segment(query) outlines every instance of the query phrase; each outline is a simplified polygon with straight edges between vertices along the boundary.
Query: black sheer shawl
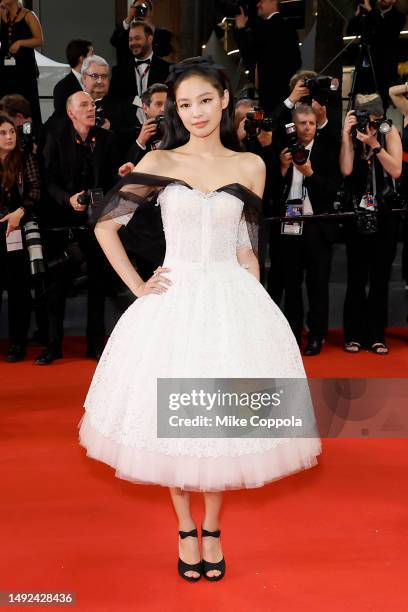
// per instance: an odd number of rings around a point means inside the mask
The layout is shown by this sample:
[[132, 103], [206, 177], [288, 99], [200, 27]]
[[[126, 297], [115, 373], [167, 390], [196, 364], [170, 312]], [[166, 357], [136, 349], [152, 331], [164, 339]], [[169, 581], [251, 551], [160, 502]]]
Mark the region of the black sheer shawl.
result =
[[[144, 173], [132, 172], [121, 179], [110, 191], [99, 205], [92, 210], [92, 220], [94, 224], [110, 219], [114, 220], [126, 226], [126, 246], [131, 245], [132, 251], [157, 264], [159, 258], [164, 259], [165, 241], [160, 209], [157, 202], [159, 194], [169, 185], [174, 184], [184, 185], [188, 189], [195, 190], [187, 183], [178, 179]], [[225, 192], [237, 197], [244, 203], [243, 216], [254, 253], [259, 258], [259, 250], [260, 240], [259, 233], [262, 210], [262, 199], [249, 189], [239, 183], [233, 183], [221, 187], [213, 191]]]

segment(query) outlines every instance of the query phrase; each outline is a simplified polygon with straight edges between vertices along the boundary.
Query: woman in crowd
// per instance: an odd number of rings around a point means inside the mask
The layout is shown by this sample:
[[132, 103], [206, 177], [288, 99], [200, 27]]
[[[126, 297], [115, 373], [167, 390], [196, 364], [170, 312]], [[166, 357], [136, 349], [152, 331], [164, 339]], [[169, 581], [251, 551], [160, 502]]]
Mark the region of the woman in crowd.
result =
[[21, 229], [23, 223], [40, 199], [40, 182], [38, 165], [36, 159], [31, 153], [24, 155], [19, 148], [15, 125], [6, 117], [0, 115], [0, 294], [4, 289], [8, 291], [8, 311], [10, 348], [7, 357], [7, 361], [14, 362], [23, 360], [25, 356], [31, 309], [30, 270], [28, 255]]
[[368, 116], [369, 121], [364, 132], [357, 129], [358, 121], [354, 110], [348, 113], [344, 124], [340, 157], [340, 166], [343, 176], [349, 177], [349, 185], [355, 209], [367, 213], [371, 212], [348, 224], [346, 231], [347, 265], [347, 288], [344, 308], [345, 352], [358, 353], [364, 346], [378, 355], [386, 355], [390, 351], [385, 342], [385, 332], [388, 316], [388, 290], [392, 264], [395, 257], [398, 237], [399, 219], [397, 215], [387, 214], [390, 204], [384, 194], [393, 190], [393, 180], [400, 178], [402, 163], [402, 148], [399, 133], [393, 125], [385, 135], [378, 129], [382, 123], [386, 129], [382, 100], [378, 94], [357, 95], [355, 109]]
[[16, 0], [0, 0], [0, 98], [8, 94], [21, 94], [31, 103], [32, 115], [35, 122], [41, 123], [41, 116], [37, 81], [38, 75], [38, 69], [35, 57], [34, 49], [43, 45], [43, 35], [40, 22], [33, 12], [23, 7], [21, 3]]

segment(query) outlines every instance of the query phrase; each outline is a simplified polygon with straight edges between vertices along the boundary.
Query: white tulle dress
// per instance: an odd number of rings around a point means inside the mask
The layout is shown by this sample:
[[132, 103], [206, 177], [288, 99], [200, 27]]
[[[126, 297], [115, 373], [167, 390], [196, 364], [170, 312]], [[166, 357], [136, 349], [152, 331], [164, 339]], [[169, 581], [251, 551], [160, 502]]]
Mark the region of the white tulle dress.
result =
[[[166, 275], [174, 282], [166, 294], [153, 294], [137, 299], [122, 316], [111, 335], [96, 370], [85, 403], [85, 413], [79, 425], [80, 442], [87, 450], [87, 455], [114, 467], [117, 476], [134, 482], [176, 487], [193, 491], [215, 491], [256, 487], [315, 465], [321, 449], [320, 438], [157, 438], [157, 378], [305, 378], [305, 372], [297, 344], [286, 319], [260, 283], [237, 261], [237, 249], [251, 246], [246, 225], [242, 218], [246, 189], [237, 185], [234, 191], [221, 189], [206, 194], [174, 180], [161, 190], [157, 202], [160, 206], [166, 240], [165, 266], [172, 270]], [[130, 214], [118, 220], [126, 224]]]

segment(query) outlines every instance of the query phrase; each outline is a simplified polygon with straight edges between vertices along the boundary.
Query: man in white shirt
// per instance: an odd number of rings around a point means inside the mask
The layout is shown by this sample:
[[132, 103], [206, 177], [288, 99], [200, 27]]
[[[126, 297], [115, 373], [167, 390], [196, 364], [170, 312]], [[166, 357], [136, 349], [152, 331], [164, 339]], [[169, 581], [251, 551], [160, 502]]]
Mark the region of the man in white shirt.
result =
[[[308, 296], [309, 310], [306, 321], [309, 331], [308, 341], [304, 354], [311, 357], [320, 353], [328, 328], [329, 298], [329, 283], [332, 245], [335, 235], [336, 228], [332, 221], [304, 221], [298, 232], [293, 231], [297, 226], [282, 224], [280, 257], [284, 270], [284, 289], [285, 293], [284, 312], [300, 345], [304, 318], [302, 292], [303, 278], [306, 274], [306, 287]], [[339, 170], [337, 148], [325, 138], [317, 137], [317, 120], [315, 112], [310, 106], [300, 105], [293, 113], [298, 142], [309, 152], [306, 164], [295, 164], [292, 155], [286, 147], [280, 154], [281, 165], [282, 189], [281, 201], [284, 215], [293, 200], [303, 207], [302, 213], [306, 215], [322, 214], [333, 212], [333, 204], [339, 180]]]

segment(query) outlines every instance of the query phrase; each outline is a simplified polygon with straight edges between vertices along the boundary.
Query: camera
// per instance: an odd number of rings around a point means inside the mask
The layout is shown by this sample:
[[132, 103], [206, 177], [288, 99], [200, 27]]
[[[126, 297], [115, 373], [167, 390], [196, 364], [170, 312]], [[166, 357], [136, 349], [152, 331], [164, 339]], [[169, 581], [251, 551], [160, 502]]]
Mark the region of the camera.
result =
[[266, 116], [264, 111], [258, 108], [253, 111], [251, 111], [246, 114], [246, 119], [244, 124], [244, 128], [248, 138], [255, 138], [260, 130], [263, 130], [267, 132], [271, 132], [276, 127], [273, 118]]
[[285, 125], [285, 129], [287, 137], [288, 145], [288, 150], [292, 155], [293, 163], [297, 165], [302, 165], [306, 164], [309, 158], [309, 152], [304, 145], [298, 142], [296, 127], [294, 123], [290, 123]]
[[87, 207], [88, 218], [88, 222], [93, 225], [93, 214], [92, 209], [96, 208], [100, 204], [104, 197], [103, 190], [99, 188], [93, 189], [86, 189], [83, 194], [79, 195], [77, 199], [77, 203]]
[[19, 140], [19, 144], [21, 149], [24, 153], [32, 153], [35, 142], [35, 139], [32, 130], [32, 122], [24, 122], [23, 124], [17, 127], [17, 131]]
[[106, 119], [104, 110], [103, 105], [103, 100], [101, 99], [97, 99], [99, 100], [95, 100], [95, 126], [100, 127], [102, 127], [105, 122], [105, 118]]
[[136, 9], [136, 19], [141, 20], [145, 19], [149, 11], [149, 6], [145, 3], [140, 4], [136, 6], [135, 7], [136, 1], [132, 4]]
[[156, 134], [154, 137], [154, 142], [158, 142], [162, 140], [164, 135], [165, 125], [165, 116], [163, 115], [159, 115], [154, 119], [154, 123], [155, 123], [157, 127]]
[[357, 121], [357, 123], [353, 129], [352, 133], [355, 138], [356, 132], [359, 131], [366, 134], [367, 127], [371, 127], [385, 135], [389, 133], [391, 129], [392, 124], [391, 120], [381, 118], [373, 120], [370, 120], [370, 114], [366, 111], [354, 111]]
[[321, 75], [321, 76], [312, 77], [304, 79], [304, 85], [309, 91], [309, 96], [304, 97], [301, 101], [304, 103], [311, 104], [313, 99], [322, 105], [326, 105], [329, 101], [332, 94], [338, 90], [339, 86], [339, 80], [330, 76], [325, 76]]
[[233, 19], [234, 18], [241, 13], [241, 7], [246, 15], [248, 15], [249, 9], [249, 3], [242, 0], [222, 0], [218, 2], [219, 6], [219, 9], [225, 17]]

